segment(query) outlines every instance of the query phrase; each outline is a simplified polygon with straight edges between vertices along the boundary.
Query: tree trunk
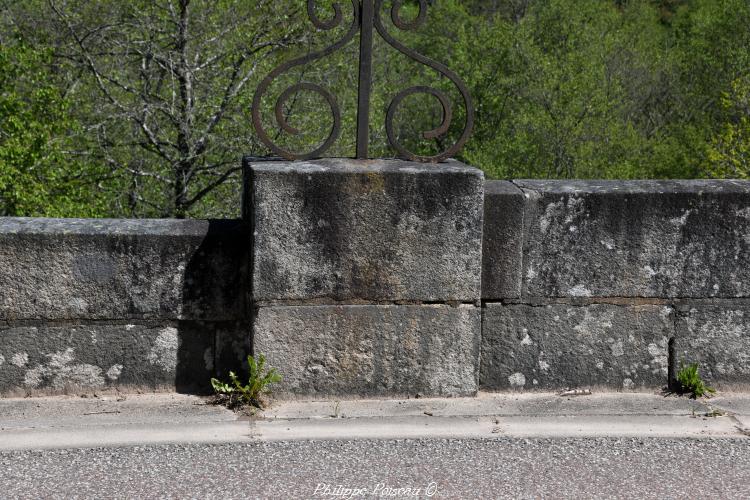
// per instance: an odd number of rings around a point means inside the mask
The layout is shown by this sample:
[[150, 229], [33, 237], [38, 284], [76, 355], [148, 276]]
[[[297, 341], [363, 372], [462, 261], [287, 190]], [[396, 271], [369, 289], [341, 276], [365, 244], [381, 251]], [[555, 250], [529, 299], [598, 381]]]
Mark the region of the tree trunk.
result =
[[192, 74], [189, 66], [188, 51], [189, 23], [189, 8], [190, 0], [180, 0], [179, 26], [176, 41], [176, 51], [178, 55], [178, 59], [175, 72], [178, 79], [180, 99], [179, 107], [180, 123], [177, 143], [180, 159], [175, 169], [175, 191], [174, 216], [178, 218], [186, 218], [188, 207], [188, 187], [194, 161], [191, 143], [191, 132], [193, 128], [193, 95]]

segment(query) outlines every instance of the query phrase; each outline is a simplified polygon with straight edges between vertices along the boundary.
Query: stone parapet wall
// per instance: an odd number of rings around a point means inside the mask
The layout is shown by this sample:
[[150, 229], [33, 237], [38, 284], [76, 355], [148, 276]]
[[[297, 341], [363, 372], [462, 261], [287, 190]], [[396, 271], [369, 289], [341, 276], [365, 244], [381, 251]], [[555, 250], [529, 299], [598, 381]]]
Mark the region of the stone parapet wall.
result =
[[680, 362], [697, 362], [706, 378], [719, 387], [750, 384], [750, 181], [484, 181], [481, 171], [453, 162], [436, 166], [394, 161], [325, 160], [312, 162], [247, 162], [243, 221], [0, 219], [0, 395], [13, 395], [113, 388], [209, 390], [208, 378], [243, 368], [243, 358], [252, 351], [265, 353], [286, 377], [278, 393], [283, 397], [470, 395], [479, 390], [525, 390], [599, 386], [627, 390], [663, 388]]
[[[747, 306], [750, 295], [750, 183], [741, 181], [518, 181], [488, 183], [485, 210], [483, 302], [482, 386], [491, 389], [572, 387], [596, 385], [627, 389], [665, 387], [669, 370], [679, 368], [680, 362], [698, 362], [702, 373], [716, 385], [750, 384], [750, 323], [747, 318]], [[523, 233], [516, 238], [519, 246], [498, 246], [512, 230]], [[511, 269], [515, 282], [508, 279]]]
[[236, 292], [242, 287], [243, 271], [247, 266], [246, 231], [241, 221], [127, 220], [102, 220], [0, 218], [0, 320], [143, 319], [157, 318], [179, 320], [233, 320], [243, 316], [244, 298]]
[[466, 396], [477, 392], [479, 371], [482, 227], [484, 178], [482, 172], [456, 162], [434, 165], [397, 161], [320, 160], [308, 162], [274, 162], [246, 163], [247, 193], [245, 211], [253, 229], [252, 288], [254, 345], [285, 377], [277, 392], [285, 396], [309, 398], [349, 395], [389, 396], [400, 395]]
[[0, 394], [73, 391], [79, 388], [135, 387], [189, 390], [204, 389], [210, 375], [238, 358], [237, 350], [247, 351], [249, 331], [245, 298], [247, 260], [246, 229], [242, 221], [113, 220], [79, 220], [0, 218]]

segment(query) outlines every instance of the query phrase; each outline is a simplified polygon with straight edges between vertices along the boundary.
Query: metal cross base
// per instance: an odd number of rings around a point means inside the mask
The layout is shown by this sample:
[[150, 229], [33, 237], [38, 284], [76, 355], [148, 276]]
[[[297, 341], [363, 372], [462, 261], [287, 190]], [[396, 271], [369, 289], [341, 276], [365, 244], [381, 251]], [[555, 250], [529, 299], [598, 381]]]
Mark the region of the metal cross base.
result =
[[[315, 83], [303, 82], [291, 86], [281, 93], [275, 105], [276, 121], [283, 131], [293, 135], [299, 135], [300, 131], [289, 124], [284, 114], [284, 104], [299, 91], [309, 91], [317, 93], [328, 102], [333, 116], [333, 126], [328, 138], [315, 150], [305, 154], [294, 153], [276, 145], [264, 128], [261, 120], [260, 109], [263, 97], [275, 79], [291, 69], [325, 57], [344, 47], [360, 32], [360, 43], [358, 103], [356, 150], [356, 158], [368, 159], [370, 110], [372, 81], [372, 60], [373, 36], [375, 31], [390, 45], [410, 58], [433, 69], [453, 82], [462, 96], [466, 110], [466, 123], [459, 140], [450, 148], [434, 156], [421, 156], [408, 151], [398, 140], [393, 123], [397, 109], [406, 97], [419, 93], [431, 95], [438, 99], [443, 109], [442, 124], [436, 129], [421, 133], [424, 139], [434, 139], [445, 135], [450, 128], [453, 116], [451, 101], [443, 91], [425, 86], [413, 86], [397, 94], [390, 103], [386, 118], [386, 131], [390, 145], [405, 159], [424, 162], [439, 162], [456, 154], [465, 144], [472, 132], [474, 121], [473, 103], [465, 84], [447, 67], [410, 49], [391, 36], [386, 29], [381, 18], [383, 0], [351, 0], [353, 8], [353, 19], [349, 30], [343, 38], [327, 48], [287, 62], [274, 69], [259, 85], [253, 100], [252, 115], [254, 126], [261, 141], [275, 153], [288, 160], [305, 160], [319, 158], [338, 140], [341, 130], [341, 112], [335, 97], [330, 91]], [[400, 30], [416, 30], [424, 24], [427, 14], [427, 0], [419, 0], [419, 15], [412, 21], [404, 21], [400, 15], [405, 0], [392, 0], [391, 21]], [[334, 16], [328, 20], [321, 20], [316, 11], [316, 0], [307, 0], [308, 16], [315, 27], [322, 30], [333, 30], [343, 22], [343, 15], [340, 3], [333, 3]]]

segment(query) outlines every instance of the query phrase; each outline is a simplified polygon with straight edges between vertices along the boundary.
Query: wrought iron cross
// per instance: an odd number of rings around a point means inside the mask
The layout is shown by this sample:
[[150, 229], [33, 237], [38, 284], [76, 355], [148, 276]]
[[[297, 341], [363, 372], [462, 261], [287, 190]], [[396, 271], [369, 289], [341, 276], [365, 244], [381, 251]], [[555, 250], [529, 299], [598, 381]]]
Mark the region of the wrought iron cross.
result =
[[[368, 159], [371, 96], [373, 35], [376, 31], [389, 45], [410, 58], [433, 69], [453, 82], [462, 96], [466, 110], [466, 123], [460, 138], [453, 146], [435, 156], [421, 156], [408, 151], [398, 140], [393, 124], [396, 112], [404, 99], [412, 95], [422, 93], [435, 97], [442, 106], [443, 114], [441, 125], [436, 129], [421, 133], [424, 139], [434, 139], [445, 135], [449, 130], [453, 117], [451, 100], [443, 91], [425, 86], [414, 86], [400, 92], [391, 100], [386, 117], [386, 130], [389, 142], [401, 157], [422, 162], [437, 162], [455, 155], [465, 144], [472, 132], [474, 121], [474, 112], [472, 100], [465, 85], [456, 74], [442, 64], [434, 61], [410, 49], [391, 36], [386, 29], [381, 18], [384, 0], [351, 0], [353, 11], [352, 23], [346, 35], [336, 43], [320, 51], [287, 62], [274, 69], [259, 85], [253, 100], [252, 115], [254, 127], [262, 142], [275, 153], [284, 158], [304, 160], [321, 157], [338, 139], [341, 129], [341, 114], [335, 95], [316, 83], [302, 82], [291, 86], [281, 93], [275, 105], [275, 119], [282, 130], [296, 136], [301, 132], [289, 124], [284, 114], [284, 104], [299, 91], [311, 91], [323, 97], [330, 107], [333, 117], [333, 126], [328, 138], [314, 151], [304, 154], [293, 153], [276, 145], [262, 125], [260, 111], [262, 98], [276, 78], [291, 69], [325, 57], [349, 44], [356, 34], [360, 32], [360, 46], [356, 157], [360, 159]], [[428, 0], [418, 0], [419, 12], [414, 21], [405, 21], [400, 14], [405, 0], [392, 0], [391, 17], [394, 26], [402, 30], [416, 30], [426, 22]], [[316, 12], [317, 0], [307, 0], [308, 16], [315, 27], [322, 30], [331, 30], [341, 25], [344, 18], [340, 2], [333, 3], [334, 17], [323, 21]]]

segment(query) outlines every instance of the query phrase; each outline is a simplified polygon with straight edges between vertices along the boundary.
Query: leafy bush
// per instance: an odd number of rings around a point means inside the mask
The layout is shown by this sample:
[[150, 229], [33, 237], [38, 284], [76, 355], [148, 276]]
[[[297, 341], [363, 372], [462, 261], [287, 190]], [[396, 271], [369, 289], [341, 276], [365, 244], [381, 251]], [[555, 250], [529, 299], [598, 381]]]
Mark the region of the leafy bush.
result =
[[699, 373], [697, 363], [686, 366], [682, 363], [677, 375], [677, 379], [679, 386], [679, 391], [684, 394], [689, 393], [691, 397], [695, 399], [710, 394], [715, 393], [714, 389], [706, 385]]
[[232, 383], [226, 383], [214, 378], [210, 379], [213, 389], [226, 405], [231, 408], [244, 405], [251, 405], [258, 409], [263, 407], [262, 396], [269, 393], [271, 384], [280, 382], [282, 378], [275, 368], [265, 369], [266, 360], [264, 354], [259, 354], [257, 361], [252, 355], [248, 355], [249, 378], [248, 383], [243, 385], [233, 370], [228, 373]]

